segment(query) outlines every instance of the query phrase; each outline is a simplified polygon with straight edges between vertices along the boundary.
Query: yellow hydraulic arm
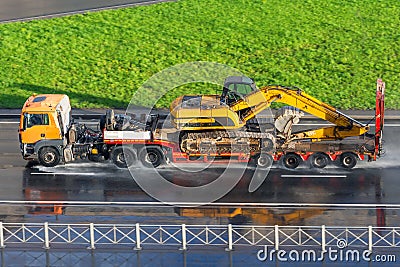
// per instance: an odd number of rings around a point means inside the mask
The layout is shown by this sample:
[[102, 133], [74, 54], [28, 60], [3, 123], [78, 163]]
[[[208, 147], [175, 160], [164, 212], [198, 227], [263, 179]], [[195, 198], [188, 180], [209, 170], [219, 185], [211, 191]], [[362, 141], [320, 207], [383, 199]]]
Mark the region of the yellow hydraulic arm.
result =
[[237, 112], [244, 111], [241, 116], [242, 122], [245, 122], [253, 118], [264, 109], [269, 107], [272, 102], [281, 102], [301, 110], [322, 119], [332, 123], [336, 126], [322, 128], [293, 134], [291, 139], [304, 139], [304, 138], [316, 140], [334, 140], [354, 136], [359, 136], [367, 132], [369, 128], [369, 126], [363, 124], [338, 111], [333, 107], [314, 98], [297, 88], [290, 88], [279, 86], [266, 86], [245, 96], [240, 100], [232, 104], [230, 107], [233, 111]]

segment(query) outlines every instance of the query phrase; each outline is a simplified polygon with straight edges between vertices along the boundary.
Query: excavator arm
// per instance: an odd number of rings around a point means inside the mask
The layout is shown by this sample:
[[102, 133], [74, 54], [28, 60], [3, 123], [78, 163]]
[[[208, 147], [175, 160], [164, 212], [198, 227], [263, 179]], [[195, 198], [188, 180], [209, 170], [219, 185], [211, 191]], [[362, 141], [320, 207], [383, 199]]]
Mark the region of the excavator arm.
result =
[[230, 108], [236, 112], [241, 113], [241, 120], [245, 122], [253, 118], [259, 113], [270, 106], [272, 102], [280, 102], [296, 108], [332, 123], [335, 126], [294, 133], [291, 137], [291, 139], [333, 140], [341, 139], [353, 136], [359, 136], [365, 133], [369, 130], [369, 126], [355, 120], [337, 110], [333, 107], [310, 96], [298, 88], [291, 88], [280, 86], [266, 86], [245, 96], [240, 100], [232, 104]]

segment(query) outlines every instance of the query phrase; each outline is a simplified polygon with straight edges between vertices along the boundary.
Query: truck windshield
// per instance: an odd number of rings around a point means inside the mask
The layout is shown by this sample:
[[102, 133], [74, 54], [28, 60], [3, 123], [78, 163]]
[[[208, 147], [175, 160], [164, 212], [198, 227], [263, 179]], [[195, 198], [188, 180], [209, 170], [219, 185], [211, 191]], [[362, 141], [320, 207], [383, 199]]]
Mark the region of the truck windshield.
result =
[[23, 128], [25, 129], [30, 128], [36, 125], [49, 125], [49, 119], [48, 114], [33, 114], [25, 113], [24, 116], [24, 123]]

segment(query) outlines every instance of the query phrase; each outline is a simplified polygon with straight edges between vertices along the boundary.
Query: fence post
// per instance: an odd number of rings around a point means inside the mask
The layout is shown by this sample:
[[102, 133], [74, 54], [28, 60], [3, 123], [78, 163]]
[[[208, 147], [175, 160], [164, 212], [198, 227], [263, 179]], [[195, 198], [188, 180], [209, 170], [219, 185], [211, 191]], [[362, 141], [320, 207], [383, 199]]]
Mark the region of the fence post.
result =
[[368, 226], [368, 250], [372, 252], [373, 246], [373, 237], [372, 226]]
[[275, 233], [274, 231], [275, 235], [275, 250], [278, 251], [279, 249], [279, 226], [277, 225], [275, 225]]
[[181, 250], [187, 250], [187, 246], [186, 231], [186, 225], [184, 224], [181, 225], [182, 237], [182, 245]]
[[95, 249], [95, 244], [94, 229], [94, 224], [92, 223], [90, 223], [90, 245], [89, 249]]
[[136, 223], [135, 227], [136, 241], [136, 245], [135, 250], [141, 250], [141, 243], [140, 228], [140, 224], [138, 223]]
[[3, 222], [0, 222], [0, 248], [4, 248], [5, 247], [4, 244], [4, 237], [3, 226]]
[[232, 232], [233, 234], [232, 225], [233, 224], [228, 224], [228, 249], [227, 247], [226, 251], [232, 251], [233, 249], [233, 237]]
[[44, 225], [44, 247], [45, 249], [49, 249], [50, 248], [49, 243], [49, 235], [48, 222], [45, 222]]
[[322, 225], [321, 228], [321, 247], [322, 251], [326, 251], [326, 242], [325, 229], [325, 225]]

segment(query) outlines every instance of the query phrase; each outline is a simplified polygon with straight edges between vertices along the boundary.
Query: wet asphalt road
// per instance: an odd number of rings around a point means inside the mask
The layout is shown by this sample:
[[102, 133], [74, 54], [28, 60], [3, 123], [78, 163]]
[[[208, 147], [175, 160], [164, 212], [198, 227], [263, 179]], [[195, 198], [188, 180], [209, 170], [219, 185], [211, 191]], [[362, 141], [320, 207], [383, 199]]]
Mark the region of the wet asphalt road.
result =
[[[125, 215], [125, 219], [146, 222], [183, 223], [221, 223], [268, 224], [343, 225], [399, 225], [400, 183], [398, 175], [400, 169], [397, 153], [398, 139], [400, 128], [395, 120], [389, 122], [385, 130], [385, 141], [386, 155], [377, 162], [370, 163], [360, 162], [355, 169], [349, 171], [334, 167], [327, 168], [320, 171], [310, 170], [306, 165], [294, 171], [275, 166], [271, 169], [265, 181], [258, 190], [252, 193], [248, 192], [248, 185], [254, 173], [254, 168], [248, 168], [239, 182], [230, 192], [210, 205], [197, 208], [190, 207], [182, 208], [166, 205], [157, 201], [141, 190], [127, 170], [118, 169], [110, 163], [76, 162], [51, 168], [38, 167], [25, 169], [26, 162], [21, 158], [18, 147], [17, 122], [7, 123], [3, 121], [0, 125], [0, 178], [2, 182], [0, 189], [0, 212], [6, 220], [41, 220], [41, 216], [52, 216], [54, 220], [62, 218], [69, 219], [74, 215], [79, 215], [73, 220], [87, 220], [86, 216], [102, 216], [106, 220], [112, 220], [113, 216]], [[189, 173], [170, 166], [161, 168], [157, 171], [167, 180], [183, 186], [200, 186], [215, 180], [224, 170], [223, 165], [215, 165], [203, 171]], [[67, 201], [62, 205], [63, 213], [55, 214], [54, 204]], [[147, 170], [137, 167], [134, 172], [147, 174]], [[180, 202], [179, 196], [173, 196], [172, 201]], [[18, 201], [26, 201], [22, 206]]]
[[87, 0], [83, 1], [79, 0], [37, 0], [33, 1], [29, 0], [0, 0], [0, 22], [31, 19], [36, 17], [47, 16], [55, 16], [67, 13], [72, 14], [75, 12], [106, 8], [127, 6], [137, 4], [143, 4], [155, 2], [160, 2], [162, 1], [144, 0]]

